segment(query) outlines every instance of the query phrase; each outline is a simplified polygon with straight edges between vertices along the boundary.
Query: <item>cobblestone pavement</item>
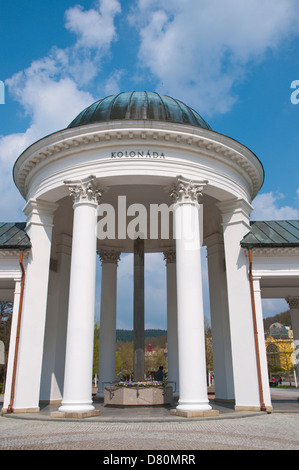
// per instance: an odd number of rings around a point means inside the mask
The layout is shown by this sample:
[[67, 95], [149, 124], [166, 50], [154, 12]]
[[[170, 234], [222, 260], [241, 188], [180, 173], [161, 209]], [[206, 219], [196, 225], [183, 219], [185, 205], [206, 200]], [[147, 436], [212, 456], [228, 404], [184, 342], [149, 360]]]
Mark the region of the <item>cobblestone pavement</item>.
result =
[[135, 450], [259, 450], [299, 450], [299, 414], [274, 413], [236, 419], [202, 420], [181, 422], [148, 422], [144, 423], [138, 422], [123, 423], [91, 421], [46, 421], [22, 419], [13, 419], [6, 417], [0, 417], [0, 450], [90, 450], [122, 450], [126, 451]]
[[273, 411], [271, 414], [260, 412], [235, 412], [232, 406], [221, 406], [212, 402], [213, 408], [219, 410], [219, 418], [188, 419], [171, 416], [169, 409], [163, 408], [109, 408], [99, 404], [95, 405], [101, 412], [101, 416], [79, 420], [50, 419], [51, 411], [58, 409], [55, 405], [42, 408], [40, 413], [7, 415], [0, 416], [0, 450], [97, 450], [108, 453], [114, 451], [118, 456], [120, 450], [124, 455], [131, 451], [152, 451], [172, 451], [231, 450], [299, 450], [299, 389], [271, 390]]

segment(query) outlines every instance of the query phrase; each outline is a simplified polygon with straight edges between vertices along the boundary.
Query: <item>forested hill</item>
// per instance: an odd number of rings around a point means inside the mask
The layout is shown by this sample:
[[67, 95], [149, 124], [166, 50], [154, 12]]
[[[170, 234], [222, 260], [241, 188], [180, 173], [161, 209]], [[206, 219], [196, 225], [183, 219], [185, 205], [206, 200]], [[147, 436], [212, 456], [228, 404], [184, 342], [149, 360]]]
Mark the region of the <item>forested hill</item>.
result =
[[[286, 311], [271, 317], [264, 318], [264, 328], [266, 332], [270, 325], [275, 322], [279, 322], [286, 326], [291, 326], [290, 317], [290, 311]], [[116, 340], [124, 342], [133, 342], [133, 330], [129, 330], [117, 329], [116, 332]], [[158, 338], [162, 336], [167, 336], [167, 330], [157, 329], [145, 329], [145, 339], [150, 338]]]
[[[116, 340], [119, 341], [125, 342], [129, 342], [133, 341], [133, 330], [123, 330], [117, 329], [116, 332]], [[149, 329], [145, 330], [145, 338], [151, 338], [163, 336], [167, 334], [167, 330], [155, 329]]]

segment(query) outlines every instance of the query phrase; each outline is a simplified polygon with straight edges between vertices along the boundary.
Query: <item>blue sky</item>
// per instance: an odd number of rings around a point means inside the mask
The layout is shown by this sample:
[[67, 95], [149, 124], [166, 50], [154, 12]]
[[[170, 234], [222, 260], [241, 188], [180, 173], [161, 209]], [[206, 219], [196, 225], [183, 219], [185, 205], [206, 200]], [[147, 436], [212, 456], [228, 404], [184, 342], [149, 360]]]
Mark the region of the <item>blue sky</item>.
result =
[[[253, 203], [254, 209], [251, 219], [299, 219], [298, 159], [299, 145], [299, 105], [291, 103], [292, 82], [299, 79], [299, 13], [298, 0], [250, 0], [124, 0], [0, 0], [0, 80], [5, 83], [5, 104], [0, 104], [0, 152], [1, 178], [0, 217], [2, 221], [25, 220], [22, 211], [24, 203], [13, 184], [11, 174], [14, 161], [26, 147], [41, 137], [67, 126], [79, 112], [94, 101], [112, 93], [135, 90], [157, 91], [178, 98], [198, 111], [215, 131], [228, 135], [248, 146], [262, 162], [265, 170], [265, 183]], [[165, 327], [165, 274], [161, 257], [157, 256], [147, 260], [147, 326]], [[130, 301], [126, 296], [126, 291], [120, 287], [118, 327], [130, 327], [132, 290], [129, 290]], [[265, 315], [276, 313], [287, 307], [284, 301], [273, 302], [264, 302]], [[123, 259], [120, 265], [120, 278], [129, 283], [131, 274], [130, 260]]]

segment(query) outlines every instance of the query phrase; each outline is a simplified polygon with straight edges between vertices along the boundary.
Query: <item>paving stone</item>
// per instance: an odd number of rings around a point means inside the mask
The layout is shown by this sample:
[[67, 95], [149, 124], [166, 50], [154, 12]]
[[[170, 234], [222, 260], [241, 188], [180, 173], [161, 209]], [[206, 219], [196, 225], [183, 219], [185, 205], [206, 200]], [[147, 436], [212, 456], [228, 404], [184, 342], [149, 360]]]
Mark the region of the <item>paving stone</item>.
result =
[[82, 419], [51, 418], [51, 412], [57, 410], [57, 406], [43, 407], [40, 413], [7, 415], [0, 416], [0, 450], [95, 450], [114, 453], [118, 456], [120, 451], [126, 456], [130, 451], [143, 451], [142, 455], [146, 456], [151, 452], [163, 451], [169, 454], [173, 451], [197, 452], [203, 450], [299, 450], [299, 404], [297, 400], [299, 390], [281, 392], [275, 391], [273, 403], [274, 413], [257, 412], [235, 412], [231, 406], [222, 406], [211, 403], [219, 412], [217, 417], [185, 418], [171, 415], [170, 408], [161, 407], [147, 408], [108, 408], [101, 404], [96, 404], [96, 408], [101, 411], [101, 415]]

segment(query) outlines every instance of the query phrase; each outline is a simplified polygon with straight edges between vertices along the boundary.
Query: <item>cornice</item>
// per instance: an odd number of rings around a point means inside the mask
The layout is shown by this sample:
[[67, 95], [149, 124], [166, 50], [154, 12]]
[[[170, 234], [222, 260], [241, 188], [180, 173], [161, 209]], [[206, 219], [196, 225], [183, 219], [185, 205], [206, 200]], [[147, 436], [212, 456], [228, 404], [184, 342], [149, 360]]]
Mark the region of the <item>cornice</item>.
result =
[[[278, 255], [282, 256], [285, 255], [299, 255], [299, 247], [291, 247], [285, 246], [283, 247], [257, 247], [259, 248], [254, 247], [252, 248], [253, 252], [253, 255], [261, 256], [266, 255]], [[243, 246], [244, 251], [248, 253], [248, 249], [244, 247]]]
[[99, 148], [103, 149], [125, 141], [131, 141], [141, 145], [150, 142], [152, 145], [162, 143], [164, 147], [184, 149], [194, 152], [198, 151], [211, 158], [222, 161], [239, 171], [241, 170], [250, 184], [253, 198], [262, 186], [264, 174], [262, 165], [256, 156], [246, 147], [231, 138], [209, 130], [183, 125], [145, 121], [118, 121], [111, 123], [98, 123], [78, 128], [66, 129], [50, 135], [36, 142], [26, 149], [16, 161], [13, 172], [14, 181], [22, 195], [26, 198], [26, 179], [36, 166], [47, 160], [51, 161], [76, 153]]
[[20, 253], [20, 251], [23, 251], [24, 255], [24, 259], [26, 259], [29, 257], [30, 249], [22, 250], [15, 248], [17, 249], [1, 249], [0, 252], [0, 258], [14, 258], [18, 261], [19, 261]]

